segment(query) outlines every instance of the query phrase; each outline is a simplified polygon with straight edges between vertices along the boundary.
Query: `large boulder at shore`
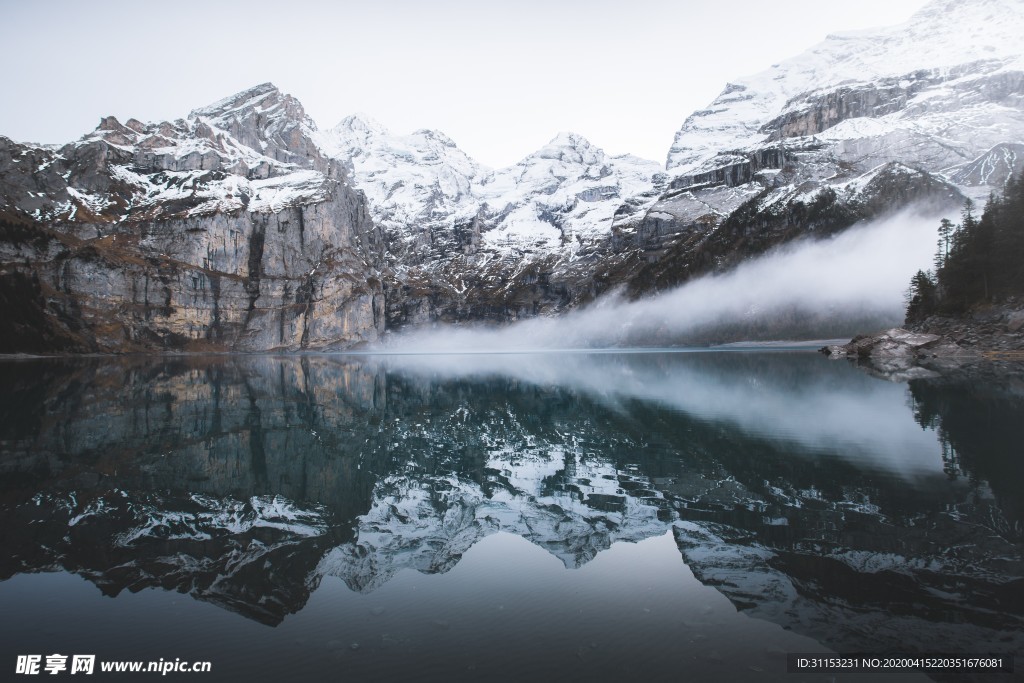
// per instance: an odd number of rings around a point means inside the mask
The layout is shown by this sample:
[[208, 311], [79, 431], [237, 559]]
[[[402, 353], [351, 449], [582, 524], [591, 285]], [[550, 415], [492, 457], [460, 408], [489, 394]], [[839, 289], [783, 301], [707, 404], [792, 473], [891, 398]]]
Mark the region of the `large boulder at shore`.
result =
[[928, 333], [916, 332], [901, 328], [893, 328], [869, 335], [859, 335], [844, 345], [832, 345], [824, 347], [820, 350], [833, 358], [850, 358], [859, 360], [882, 370], [891, 371], [903, 370], [925, 360], [969, 359], [979, 356], [978, 351], [960, 346], [944, 336]]
[[956, 316], [931, 316], [916, 324], [914, 329], [894, 328], [868, 335], [859, 335], [846, 344], [822, 347], [821, 352], [833, 358], [849, 358], [889, 376], [904, 375], [907, 369], [924, 366], [942, 371], [983, 359], [1016, 362], [1024, 361], [1024, 305], [1013, 298], [1002, 303], [987, 305]]

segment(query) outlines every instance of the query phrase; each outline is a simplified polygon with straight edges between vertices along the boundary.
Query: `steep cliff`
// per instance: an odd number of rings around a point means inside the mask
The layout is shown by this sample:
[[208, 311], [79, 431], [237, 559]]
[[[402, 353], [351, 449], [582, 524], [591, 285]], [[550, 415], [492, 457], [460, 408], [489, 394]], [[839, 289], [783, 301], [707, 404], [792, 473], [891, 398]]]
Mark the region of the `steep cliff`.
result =
[[267, 83], [191, 113], [186, 120], [151, 124], [105, 118], [96, 131], [59, 149], [19, 144], [0, 137], [0, 300], [7, 302], [0, 351], [122, 351], [156, 349], [253, 350], [345, 347], [376, 339], [383, 330], [382, 236], [371, 220], [363, 197], [350, 186], [350, 166], [322, 155], [312, 138], [316, 129], [296, 100]]

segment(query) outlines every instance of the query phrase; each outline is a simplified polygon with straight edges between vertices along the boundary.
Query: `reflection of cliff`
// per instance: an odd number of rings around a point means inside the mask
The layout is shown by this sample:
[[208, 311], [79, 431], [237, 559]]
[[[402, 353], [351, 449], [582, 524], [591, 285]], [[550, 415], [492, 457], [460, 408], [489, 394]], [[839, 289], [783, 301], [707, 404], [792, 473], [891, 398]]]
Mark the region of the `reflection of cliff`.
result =
[[[688, 565], [701, 581], [715, 586], [741, 610], [812, 637], [840, 651], [880, 652], [890, 650], [929, 652], [941, 644], [944, 651], [1019, 651], [1024, 614], [1021, 546], [997, 535], [991, 528], [992, 507], [969, 497], [947, 509], [923, 510], [910, 517], [889, 517], [877, 511], [861, 511], [826, 499], [795, 501], [782, 517], [721, 515], [730, 522], [681, 522], [674, 527], [677, 544]], [[809, 502], [818, 503], [811, 509], [800, 504]]]
[[[922, 649], [957, 636], [965, 649], [1011, 633], [1008, 648], [1020, 639], [1022, 554], [1012, 515], [1013, 488], [997, 506], [982, 479], [1000, 472], [961, 457], [959, 474], [944, 474], [940, 442], [914, 422], [904, 389], [809, 355], [506, 357], [499, 366], [452, 369], [445, 359], [410, 361], [329, 357], [169, 359], [158, 362], [47, 361], [0, 364], [7, 391], [0, 400], [0, 577], [61, 568], [87, 576], [109, 594], [155, 586], [182, 591], [273, 625], [302, 606], [323, 575], [340, 576], [353, 590], [372, 591], [404, 567], [430, 573], [447, 571], [479, 539], [498, 530], [519, 534], [576, 568], [619, 540], [636, 541], [674, 528], [679, 550], [698, 578], [713, 584], [741, 608], [849, 651], [893, 641]], [[896, 447], [867, 458], [880, 432]], [[1008, 452], [1011, 442], [985, 443], [986, 453]], [[964, 407], [949, 401], [942, 428]], [[918, 413], [931, 395], [914, 385]], [[815, 405], [815, 424], [797, 431]], [[894, 628], [913, 636], [885, 639]]]
[[303, 360], [193, 358], [134, 363], [39, 361], [3, 365], [5, 385], [12, 389], [0, 398], [0, 433], [4, 456], [0, 469], [7, 476], [31, 476], [69, 489], [88, 483], [101, 487], [105, 480], [127, 489], [161, 490], [172, 489], [221, 497], [278, 494], [294, 500], [313, 500], [348, 514], [362, 509], [351, 493], [367, 496], [374, 478], [357, 464], [358, 447], [348, 435], [382, 412], [377, 375], [350, 365], [332, 365], [328, 372]]
[[[681, 553], [698, 578], [719, 588], [738, 608], [810, 636], [840, 651], [881, 652], [897, 643], [902, 651], [933, 651], [940, 643], [945, 651], [1017, 651], [1024, 645], [1024, 564], [1021, 493], [1024, 482], [1019, 456], [1024, 393], [1019, 368], [981, 368], [955, 377], [911, 381], [914, 415], [923, 427], [938, 429], [947, 483], [934, 482], [926, 489], [870, 480], [870, 476], [829, 482], [815, 474], [816, 483], [793, 486], [800, 478], [750, 486], [749, 499], [759, 503], [746, 514], [737, 508], [681, 515], [673, 530]], [[755, 478], [737, 475], [748, 486]], [[731, 471], [750, 472], [745, 466]]]
[[325, 550], [352, 537], [345, 521], [365, 509], [376, 476], [374, 467], [361, 467], [357, 443], [349, 435], [381, 413], [376, 375], [338, 364], [327, 375], [302, 360], [247, 359], [242, 361], [177, 359], [154, 363], [130, 363], [45, 361], [2, 364], [6, 386], [12, 388], [0, 398], [0, 495], [4, 554], [0, 559], [0, 577], [23, 571], [62, 568], [85, 575], [110, 594], [153, 586], [182, 590], [272, 624], [301, 607], [315, 583], [307, 580]]

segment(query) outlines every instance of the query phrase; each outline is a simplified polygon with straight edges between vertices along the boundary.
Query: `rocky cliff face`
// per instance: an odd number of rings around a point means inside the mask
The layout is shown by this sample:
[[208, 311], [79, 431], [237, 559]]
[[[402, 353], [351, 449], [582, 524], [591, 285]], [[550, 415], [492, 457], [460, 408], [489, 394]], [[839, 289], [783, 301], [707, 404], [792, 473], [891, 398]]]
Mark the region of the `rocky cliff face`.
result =
[[[939, 176], [892, 161], [846, 181], [823, 184], [799, 182], [799, 169], [788, 170], [785, 177], [776, 177], [776, 185], [764, 187], [754, 180], [736, 188], [720, 187], [696, 191], [684, 189], [664, 194], [649, 211], [638, 228], [645, 258], [630, 276], [629, 288], [636, 295], [672, 287], [705, 273], [725, 271], [752, 257], [783, 243], [802, 238], [825, 238], [836, 234], [856, 224], [885, 216], [900, 208], [912, 207], [928, 213], [944, 212], [954, 216], [966, 199], [957, 187]], [[722, 201], [721, 211], [715, 211], [709, 200], [712, 193]], [[750, 197], [733, 209], [728, 209], [739, 195]]]
[[2, 220], [0, 298], [7, 302], [2, 351], [118, 351], [151, 349], [254, 350], [344, 347], [376, 339], [383, 330], [382, 236], [370, 218], [363, 197], [350, 186], [351, 169], [344, 162], [324, 157], [313, 140], [315, 129], [298, 102], [267, 83], [191, 113], [186, 120], [144, 125], [132, 119], [123, 125], [111, 117], [90, 135], [57, 149], [22, 145], [0, 137], [0, 191]]

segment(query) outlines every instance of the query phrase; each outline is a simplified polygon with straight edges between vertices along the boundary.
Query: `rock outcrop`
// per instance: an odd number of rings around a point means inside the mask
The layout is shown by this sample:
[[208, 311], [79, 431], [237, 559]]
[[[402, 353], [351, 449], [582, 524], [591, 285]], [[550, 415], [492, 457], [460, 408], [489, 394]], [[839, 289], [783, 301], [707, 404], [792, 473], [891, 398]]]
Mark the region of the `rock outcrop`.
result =
[[822, 347], [821, 352], [832, 358], [849, 358], [889, 377], [900, 379], [910, 378], [920, 368], [948, 370], [984, 359], [1018, 360], [1024, 357], [1024, 309], [1014, 302], [1002, 305], [992, 306], [958, 317], [932, 316], [912, 325], [909, 329], [895, 328], [871, 334], [859, 335], [846, 344]]
[[832, 345], [821, 348], [821, 352], [834, 359], [843, 358], [853, 359], [886, 376], [902, 381], [915, 377], [914, 368], [933, 359], [941, 359], [941, 361], [977, 359], [979, 354], [961, 347], [938, 335], [914, 332], [901, 328], [893, 328], [885, 331], [869, 335], [859, 335], [844, 345]]

